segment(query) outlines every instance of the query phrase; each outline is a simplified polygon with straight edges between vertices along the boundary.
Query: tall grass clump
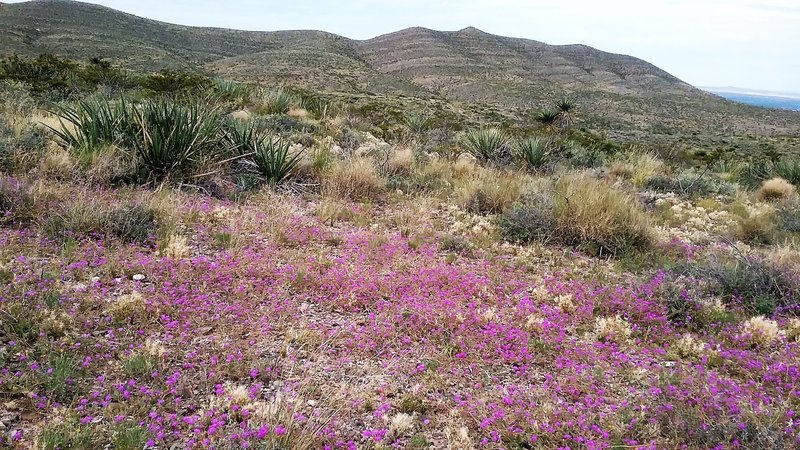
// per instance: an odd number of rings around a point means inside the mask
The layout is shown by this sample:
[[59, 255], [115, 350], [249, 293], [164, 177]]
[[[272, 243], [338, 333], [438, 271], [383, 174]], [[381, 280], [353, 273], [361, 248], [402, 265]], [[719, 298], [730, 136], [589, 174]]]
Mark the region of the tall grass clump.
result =
[[218, 136], [221, 124], [215, 109], [197, 102], [179, 103], [164, 99], [156, 99], [145, 103], [135, 111], [136, 138], [133, 142], [133, 146], [144, 168], [152, 175], [160, 179], [174, 173], [187, 171], [203, 158], [208, 157], [221, 150]]
[[540, 137], [529, 137], [516, 142], [514, 146], [516, 157], [523, 166], [530, 170], [537, 170], [548, 164], [550, 161], [551, 154], [549, 141]]
[[301, 98], [294, 93], [284, 88], [280, 87], [266, 90], [262, 90], [257, 94], [255, 112], [259, 114], [286, 114], [293, 108], [300, 107], [302, 102]]
[[459, 202], [464, 209], [474, 214], [484, 215], [489, 214], [499, 214], [511, 206], [519, 197], [526, 180], [517, 173], [488, 169], [484, 169], [475, 177], [464, 184], [461, 188]]
[[649, 248], [653, 241], [651, 224], [645, 212], [633, 197], [609, 184], [585, 173], [567, 174], [552, 183], [542, 184], [522, 195], [521, 200], [505, 212], [498, 220], [501, 232], [507, 240], [523, 243], [534, 242], [546, 243], [550, 242], [573, 247], [597, 256], [609, 255], [614, 256]]
[[386, 191], [386, 182], [379, 175], [375, 168], [373, 161], [367, 158], [352, 158], [345, 161], [339, 161], [323, 173], [321, 182], [323, 195], [354, 201], [378, 201]]
[[35, 210], [35, 198], [32, 186], [27, 182], [9, 177], [0, 177], [0, 225], [31, 221], [36, 217]]
[[466, 151], [481, 162], [487, 162], [495, 160], [498, 155], [509, 142], [509, 136], [503, 131], [498, 129], [491, 128], [468, 131], [461, 138], [461, 144]]

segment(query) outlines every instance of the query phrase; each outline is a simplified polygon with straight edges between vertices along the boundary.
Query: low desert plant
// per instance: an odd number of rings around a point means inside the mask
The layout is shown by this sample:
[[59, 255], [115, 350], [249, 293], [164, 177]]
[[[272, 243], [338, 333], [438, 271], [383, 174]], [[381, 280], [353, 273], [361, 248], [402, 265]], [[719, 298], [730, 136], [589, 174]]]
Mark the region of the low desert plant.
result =
[[49, 111], [58, 118], [59, 125], [55, 127], [47, 126], [63, 144], [80, 153], [97, 151], [108, 146], [114, 145], [127, 138], [126, 133], [131, 122], [128, 116], [131, 110], [124, 100], [119, 103], [113, 103], [107, 99], [95, 99], [93, 100], [82, 100], [73, 105], [57, 105]]
[[300, 97], [287, 89], [280, 87], [278, 88], [268, 89], [262, 90], [256, 93], [255, 106], [255, 112], [259, 114], [287, 114], [293, 108], [300, 107], [302, 102]]
[[614, 255], [648, 247], [652, 244], [652, 233], [649, 219], [635, 198], [604, 182], [584, 173], [563, 176], [555, 182], [556, 201], [557, 233], [562, 242], [573, 245], [599, 255], [610, 254]]
[[755, 315], [772, 315], [778, 308], [796, 310], [800, 301], [800, 278], [797, 269], [788, 264], [780, 264], [755, 254], [744, 254], [735, 248], [731, 253], [711, 252], [703, 258], [689, 265], [685, 270], [696, 277], [710, 281], [715, 294], [720, 295], [726, 303], [744, 308], [748, 313]]
[[498, 129], [490, 128], [469, 131], [462, 135], [461, 140], [461, 144], [465, 150], [480, 162], [488, 162], [494, 160], [509, 141], [509, 136], [503, 131]]
[[525, 193], [517, 204], [499, 218], [499, 226], [502, 234], [507, 240], [523, 243], [535, 241], [556, 243], [575, 247], [595, 255], [618, 255], [649, 248], [653, 241], [651, 226], [646, 214], [634, 198], [609, 184], [584, 173], [565, 175], [551, 184], [542, 184], [535, 190]]
[[12, 223], [24, 223], [32, 220], [36, 218], [35, 205], [35, 198], [32, 186], [24, 180], [0, 176], [0, 225]]
[[62, 240], [83, 236], [98, 236], [115, 237], [127, 243], [135, 243], [142, 244], [147, 243], [157, 230], [157, 212], [147, 205], [136, 203], [123, 204], [111, 208], [93, 201], [78, 201], [73, 204], [64, 206], [47, 217], [43, 226], [45, 234], [55, 239]]

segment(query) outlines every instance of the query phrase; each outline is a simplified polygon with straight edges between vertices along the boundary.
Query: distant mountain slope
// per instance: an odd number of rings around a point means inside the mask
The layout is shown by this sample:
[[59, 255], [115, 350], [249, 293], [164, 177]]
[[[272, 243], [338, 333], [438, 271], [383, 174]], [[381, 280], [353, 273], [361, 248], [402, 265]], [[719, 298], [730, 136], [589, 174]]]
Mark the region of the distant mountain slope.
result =
[[584, 125], [626, 138], [657, 137], [670, 144], [734, 146], [731, 136], [762, 134], [796, 139], [800, 132], [800, 116], [796, 112], [769, 110], [738, 104], [695, 88], [651, 64], [634, 57], [608, 53], [583, 45], [550, 45], [537, 41], [492, 35], [471, 27], [449, 33], [414, 27], [360, 42], [321, 31], [256, 32], [181, 26], [142, 18], [100, 6], [66, 0], [38, 0], [0, 6], [0, 55], [16, 53], [31, 55], [50, 52], [77, 59], [99, 56], [113, 59], [123, 66], [147, 71], [171, 67], [199, 67], [216, 74], [243, 81], [292, 84], [343, 93], [400, 95], [488, 105], [505, 117], [514, 117], [568, 93], [578, 98]]

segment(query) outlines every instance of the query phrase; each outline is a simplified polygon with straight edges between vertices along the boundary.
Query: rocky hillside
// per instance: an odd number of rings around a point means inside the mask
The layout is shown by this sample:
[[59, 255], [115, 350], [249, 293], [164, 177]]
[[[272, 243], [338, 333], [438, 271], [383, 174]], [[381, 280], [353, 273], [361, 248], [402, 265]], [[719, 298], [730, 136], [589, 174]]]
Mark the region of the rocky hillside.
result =
[[800, 113], [770, 110], [736, 104], [695, 88], [645, 61], [629, 56], [608, 53], [583, 45], [555, 46], [536, 41], [492, 35], [471, 27], [450, 33], [415, 27], [360, 42], [320, 31], [255, 32], [181, 26], [145, 19], [100, 6], [64, 0], [36, 0], [0, 6], [0, 53], [37, 54], [51, 52], [78, 59], [100, 56], [113, 59], [122, 65], [140, 70], [154, 70], [171, 67], [198, 67], [218, 75], [243, 81], [292, 84], [329, 91], [363, 95], [408, 96], [488, 105], [496, 109], [500, 117], [517, 117], [566, 93], [579, 97], [585, 126], [627, 138], [654, 137], [669, 144], [681, 143], [704, 147], [736, 148], [741, 143], [737, 136], [764, 135], [773, 140], [763, 145], [784, 148], [798, 145], [792, 136], [800, 135]]

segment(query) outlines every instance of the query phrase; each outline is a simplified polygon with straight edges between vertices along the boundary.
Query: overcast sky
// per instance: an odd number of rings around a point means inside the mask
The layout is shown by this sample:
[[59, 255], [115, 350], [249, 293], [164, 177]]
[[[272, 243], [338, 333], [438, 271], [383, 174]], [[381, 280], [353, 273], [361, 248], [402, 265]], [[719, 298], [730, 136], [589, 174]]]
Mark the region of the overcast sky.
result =
[[607, 51], [632, 55], [646, 60], [697, 86], [730, 86], [778, 91], [800, 92], [800, 0], [477, 0], [390, 0], [294, 0], [268, 1], [246, 0], [98, 0], [94, 2], [145, 17], [174, 23], [256, 30], [315, 29], [327, 31], [353, 38], [363, 39], [413, 26], [421, 26], [441, 30], [457, 30], [471, 25], [493, 34], [534, 39], [552, 44], [582, 43]]

